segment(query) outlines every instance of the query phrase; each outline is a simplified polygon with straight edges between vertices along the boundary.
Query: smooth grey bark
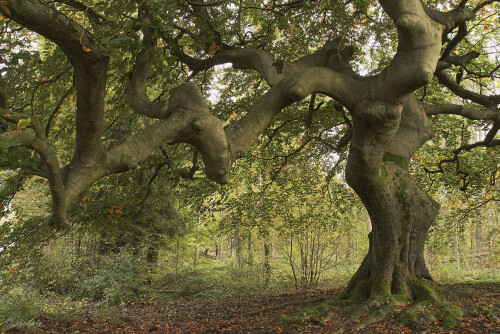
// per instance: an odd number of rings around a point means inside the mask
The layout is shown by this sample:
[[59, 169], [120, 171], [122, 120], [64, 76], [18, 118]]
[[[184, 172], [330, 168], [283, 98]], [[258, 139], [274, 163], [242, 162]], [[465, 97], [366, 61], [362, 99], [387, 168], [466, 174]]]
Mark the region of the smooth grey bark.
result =
[[[346, 179], [362, 200], [371, 219], [372, 227], [369, 237], [370, 244], [368, 253], [360, 267], [341, 297], [347, 302], [357, 303], [368, 300], [378, 306], [382, 298], [383, 300], [395, 295], [414, 300], [417, 292], [413, 290], [413, 279], [431, 278], [424, 259], [424, 246], [428, 230], [438, 213], [439, 207], [413, 180], [406, 166], [409, 159], [421, 145], [431, 137], [432, 133], [425, 117], [425, 112], [412, 95], [407, 101], [403, 110], [400, 125], [394, 139], [386, 149], [379, 165], [380, 169], [369, 174], [359, 169], [360, 159], [366, 160], [365, 156], [370, 154], [371, 146], [364, 145], [363, 138], [353, 138], [346, 174]], [[355, 126], [361, 126], [363, 134], [374, 133], [364, 124], [359, 125], [359, 120], [355, 120]]]

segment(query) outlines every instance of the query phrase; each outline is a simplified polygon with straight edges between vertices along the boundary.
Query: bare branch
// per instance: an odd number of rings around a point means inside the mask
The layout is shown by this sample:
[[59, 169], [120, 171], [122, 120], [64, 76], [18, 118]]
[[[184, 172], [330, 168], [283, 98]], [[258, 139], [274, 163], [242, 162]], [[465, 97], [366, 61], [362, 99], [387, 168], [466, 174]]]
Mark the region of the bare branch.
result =
[[474, 13], [478, 12], [480, 10], [486, 6], [491, 4], [495, 2], [499, 2], [500, 0], [487, 0], [478, 4], [473, 10]]
[[109, 21], [101, 15], [97, 13], [90, 7], [82, 3], [75, 0], [62, 0], [58, 1], [55, 2], [58, 2], [63, 3], [68, 5], [80, 11], [81, 11], [87, 16], [96, 24], [103, 25], [101, 24], [105, 24]]
[[460, 56], [449, 56], [444, 59], [445, 62], [458, 66], [463, 66], [472, 60], [480, 56], [480, 53], [476, 51], [471, 51], [464, 55]]

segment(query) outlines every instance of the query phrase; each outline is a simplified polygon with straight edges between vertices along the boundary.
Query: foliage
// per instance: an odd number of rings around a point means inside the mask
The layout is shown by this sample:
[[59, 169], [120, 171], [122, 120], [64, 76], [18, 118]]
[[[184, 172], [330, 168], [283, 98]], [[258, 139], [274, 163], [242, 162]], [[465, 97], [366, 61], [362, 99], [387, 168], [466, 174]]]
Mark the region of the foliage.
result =
[[37, 313], [39, 309], [39, 296], [35, 293], [30, 288], [18, 286], [11, 289], [4, 287], [0, 296], [0, 330], [4, 332], [12, 330], [25, 331], [29, 332], [34, 331], [40, 324], [37, 320]]
[[68, 298], [64, 298], [66, 299], [47, 302], [45, 304], [41, 305], [40, 316], [49, 319], [50, 322], [57, 323], [71, 323], [76, 321], [81, 318], [82, 308], [83, 302], [74, 302]]
[[54, 293], [58, 295], [68, 296], [76, 300], [105, 301], [112, 304], [116, 304], [125, 301], [146, 300], [151, 292], [147, 284], [147, 273], [143, 269], [143, 264], [126, 253], [113, 257], [99, 256], [95, 257], [77, 256], [70, 254], [63, 258], [57, 251], [50, 255], [43, 257], [27, 274], [27, 278], [35, 288], [50, 295]]

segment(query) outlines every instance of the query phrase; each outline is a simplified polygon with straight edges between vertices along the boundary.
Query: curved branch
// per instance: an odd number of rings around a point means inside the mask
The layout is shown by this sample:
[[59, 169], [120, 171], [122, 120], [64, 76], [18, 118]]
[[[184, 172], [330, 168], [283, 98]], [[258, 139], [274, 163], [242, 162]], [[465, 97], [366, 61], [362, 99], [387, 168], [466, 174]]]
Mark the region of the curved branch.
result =
[[249, 147], [255, 142], [262, 131], [270, 124], [274, 117], [279, 111], [297, 101], [301, 100], [307, 96], [314, 93], [322, 93], [335, 99], [344, 105], [350, 107], [354, 105], [358, 89], [356, 81], [349, 77], [323, 67], [311, 67], [303, 70], [300, 74], [293, 77], [288, 80], [282, 80], [262, 96], [240, 120], [229, 124], [225, 130], [231, 150], [232, 159], [235, 160], [244, 156]]
[[[52, 226], [60, 228], [69, 226], [69, 223], [66, 212], [67, 208], [66, 205], [65, 190], [61, 170], [58, 159], [52, 150], [43, 132], [42, 128], [35, 119], [31, 119], [31, 127], [20, 131], [9, 131], [4, 133], [0, 133], [0, 142], [11, 141], [32, 149], [38, 153], [41, 159], [40, 162], [45, 172], [44, 177], [48, 180], [52, 199], [52, 215], [49, 222]], [[26, 115], [14, 113], [4, 109], [0, 109], [0, 112], [5, 115], [25, 118]]]
[[461, 24], [474, 18], [474, 12], [459, 6], [459, 7], [447, 12], [442, 12], [432, 9], [426, 5], [422, 2], [425, 11], [427, 15], [435, 21], [447, 27], [446, 28], [445, 33], [449, 32]]
[[475, 59], [480, 56], [480, 53], [476, 51], [471, 51], [464, 55], [460, 56], [447, 56], [444, 60], [444, 62], [454, 65], [459, 66], [463, 66], [472, 60]]
[[57, 1], [68, 5], [80, 11], [81, 11], [87, 16], [96, 24], [102, 25], [108, 22], [106, 18], [99, 14], [94, 11], [93, 9], [86, 5], [80, 2], [73, 0], [59, 0], [61, 1]]
[[55, 116], [60, 110], [64, 102], [68, 96], [72, 93], [74, 89], [74, 85], [72, 85], [69, 90], [66, 91], [60, 99], [58, 103], [49, 117], [49, 118], [45, 127], [45, 137], [48, 137], [50, 132], [52, 121]]
[[467, 27], [466, 22], [474, 18], [476, 12], [465, 9], [465, 2], [463, 1], [459, 4], [457, 8], [447, 12], [440, 12], [430, 8], [422, 0], [422, 4], [427, 15], [437, 22], [444, 25], [446, 27], [443, 33], [445, 35], [451, 32], [458, 26], [458, 32], [448, 44], [441, 56], [440, 60], [447, 58], [451, 52], [467, 35]]
[[425, 172], [429, 174], [444, 173], [444, 169], [443, 165], [449, 163], [455, 163], [455, 172], [461, 175], [462, 185], [460, 188], [461, 191], [465, 191], [470, 183], [466, 180], [470, 173], [466, 171], [460, 170], [460, 159], [459, 157], [462, 152], [468, 152], [478, 147], [489, 147], [500, 146], [500, 139], [495, 139], [495, 135], [500, 129], [500, 122], [496, 121], [493, 125], [489, 132], [486, 135], [484, 140], [482, 141], [470, 144], [464, 144], [457, 148], [453, 152], [453, 158], [441, 160], [438, 164], [438, 170], [430, 170], [424, 167]]
[[459, 147], [453, 151], [455, 155], [457, 155], [464, 151], [470, 151], [477, 147], [491, 147], [500, 145], [500, 139], [495, 139], [496, 134], [497, 134], [500, 129], [500, 122], [496, 122], [488, 132], [485, 137], [484, 140], [474, 143], [470, 144], [464, 144]]
[[60, 166], [59, 161], [50, 146], [47, 139], [44, 134], [42, 129], [38, 122], [34, 121], [33, 126], [34, 131], [36, 134], [36, 139], [30, 146], [40, 155], [41, 161], [47, 172], [47, 178], [51, 192], [52, 204], [51, 218], [49, 224], [55, 227], [61, 228], [70, 226], [67, 215], [67, 205], [70, 204], [66, 202], [65, 189]]
[[260, 49], [253, 49], [235, 48], [227, 50], [222, 50], [211, 57], [206, 59], [198, 59], [185, 54], [175, 40], [166, 36], [162, 37], [167, 41], [172, 54], [176, 56], [193, 71], [200, 72], [221, 64], [232, 63], [235, 69], [249, 69], [254, 70], [261, 74], [271, 87], [283, 79], [300, 73], [303, 69], [311, 67], [327, 67], [339, 72], [355, 76], [349, 64], [354, 51], [352, 47], [344, 45], [340, 40], [335, 40], [327, 42], [324, 46], [317, 51], [311, 54], [298, 59], [293, 62], [288, 62], [277, 59], [268, 52]]
[[99, 59], [107, 59], [108, 51], [92, 35], [80, 25], [59, 12], [54, 8], [40, 2], [23, 0], [22, 3], [22, 11], [16, 12], [16, 0], [5, 0], [10, 11], [10, 13], [0, 10], [4, 16], [8, 17], [23, 26], [49, 39], [58, 45], [70, 59], [73, 62], [94, 62]]
[[447, 45], [441, 56], [440, 60], [447, 58], [453, 50], [467, 35], [468, 34], [467, 27], [466, 23], [462, 23], [460, 24], [459, 24], [457, 33], [453, 38]]
[[156, 43], [156, 38], [154, 30], [150, 27], [152, 23], [152, 19], [149, 11], [147, 2], [141, 2], [138, 8], [138, 14], [139, 21], [142, 25], [143, 41], [144, 48], [137, 55], [133, 70], [130, 75], [130, 79], [126, 87], [126, 92], [127, 102], [134, 112], [153, 118], [164, 119], [169, 115], [164, 102], [158, 101], [151, 101], [147, 95], [147, 87], [148, 71], [153, 58], [154, 50]]
[[494, 107], [500, 103], [500, 95], [491, 95], [491, 96], [480, 94], [470, 91], [466, 89], [461, 86], [447, 74], [443, 71], [440, 71], [434, 74], [438, 78], [439, 82], [445, 86], [458, 96], [464, 99], [467, 99], [486, 107]]
[[500, 112], [487, 109], [473, 109], [466, 106], [461, 105], [449, 104], [440, 104], [436, 105], [424, 105], [425, 111], [428, 116], [432, 115], [451, 114], [457, 115], [473, 120], [481, 120], [500, 121]]
[[499, 2], [500, 0], [487, 0], [478, 4], [473, 10], [474, 13], [478, 12], [480, 10], [486, 6], [491, 4], [495, 2]]

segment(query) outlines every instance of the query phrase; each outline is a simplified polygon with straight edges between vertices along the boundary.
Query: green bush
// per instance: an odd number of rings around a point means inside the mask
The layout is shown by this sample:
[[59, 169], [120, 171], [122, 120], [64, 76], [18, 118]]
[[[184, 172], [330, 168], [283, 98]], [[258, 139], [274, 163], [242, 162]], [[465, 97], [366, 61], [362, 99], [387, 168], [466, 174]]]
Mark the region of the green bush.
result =
[[49, 303], [45, 303], [41, 308], [41, 312], [50, 322], [57, 323], [71, 323], [79, 320], [81, 317], [83, 302], [77, 302], [73, 301], [68, 298], [58, 301]]
[[149, 285], [144, 283], [148, 280], [148, 273], [144, 269], [146, 265], [132, 256], [125, 253], [112, 256], [86, 257], [74, 258], [62, 256], [47, 256], [38, 260], [28, 271], [26, 277], [32, 287], [45, 295], [68, 296], [75, 300], [86, 299], [92, 301], [104, 301], [114, 304], [126, 301], [134, 301], [147, 299], [151, 291]]
[[274, 273], [267, 282], [261, 266], [244, 266], [240, 267], [231, 265], [223, 267], [214, 267], [209, 269], [193, 271], [182, 277], [179, 281], [168, 286], [169, 290], [174, 290], [176, 295], [184, 297], [191, 297], [207, 299], [220, 299], [244, 297], [275, 292], [282, 289], [291, 287], [292, 281], [281, 273]]
[[20, 287], [15, 287], [4, 293], [0, 294], [0, 332], [15, 330], [26, 332], [35, 331], [40, 324], [37, 320], [37, 315], [39, 310], [38, 297], [32, 290]]
[[91, 300], [98, 301], [103, 300], [109, 303], [114, 304], [127, 301], [134, 301], [147, 299], [150, 292], [148, 285], [144, 283], [148, 280], [143, 269], [145, 265], [136, 260], [131, 256], [125, 254], [106, 259], [99, 269], [93, 272], [86, 273], [86, 275], [77, 275], [73, 276], [74, 280], [70, 295], [76, 299], [86, 298]]
[[465, 267], [458, 269], [455, 263], [446, 263], [436, 267], [434, 271], [431, 273], [436, 281], [449, 284], [480, 281], [485, 282], [499, 282], [500, 278], [500, 269], [492, 267], [490, 268], [480, 268], [482, 269]]

